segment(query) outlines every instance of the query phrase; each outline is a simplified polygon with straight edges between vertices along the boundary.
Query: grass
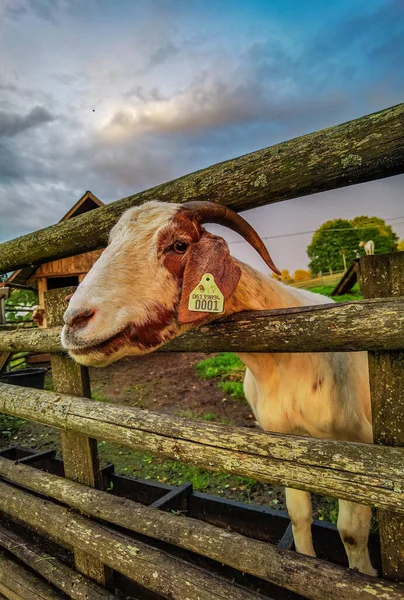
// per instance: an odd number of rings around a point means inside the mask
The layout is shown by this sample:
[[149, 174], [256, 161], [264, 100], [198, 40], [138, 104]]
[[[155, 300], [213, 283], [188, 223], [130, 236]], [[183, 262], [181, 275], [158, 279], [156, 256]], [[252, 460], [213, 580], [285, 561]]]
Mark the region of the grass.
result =
[[321, 286], [312, 288], [311, 287], [309, 291], [320, 294], [325, 296], [329, 296], [333, 300], [337, 302], [345, 302], [358, 300], [362, 300], [363, 298], [359, 292], [357, 284], [352, 288], [351, 293], [339, 296], [330, 296], [335, 286], [329, 285]]
[[160, 458], [144, 452], [138, 452], [103, 441], [98, 443], [100, 457], [105, 462], [113, 462], [117, 472], [139, 479], [153, 480], [170, 485], [180, 485], [186, 482], [191, 482], [194, 489], [211, 493], [221, 493], [230, 488], [234, 491], [239, 490], [244, 500], [248, 500], [251, 489], [257, 484], [255, 480], [223, 473], [211, 472], [207, 470], [175, 461]]
[[110, 402], [110, 400], [106, 397], [99, 393], [99, 392], [92, 390], [91, 395], [92, 399], [101, 402]]
[[219, 353], [218, 355], [204, 360], [198, 363], [195, 367], [199, 377], [202, 379], [218, 379], [218, 387], [224, 392], [228, 394], [233, 398], [246, 401], [243, 389], [243, 383], [246, 367], [235, 353]]
[[12, 416], [4, 414], [0, 414], [0, 435], [5, 437], [10, 438], [16, 435], [21, 427], [25, 424], [26, 421], [17, 417]]

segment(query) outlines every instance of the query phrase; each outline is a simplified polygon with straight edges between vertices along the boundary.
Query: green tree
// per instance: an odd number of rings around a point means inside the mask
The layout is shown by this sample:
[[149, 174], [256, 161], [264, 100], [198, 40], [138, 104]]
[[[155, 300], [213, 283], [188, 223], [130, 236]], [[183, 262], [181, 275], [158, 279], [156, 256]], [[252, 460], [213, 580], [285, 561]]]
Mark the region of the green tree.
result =
[[[397, 245], [398, 237], [394, 232], [391, 226], [387, 225], [383, 219], [377, 217], [359, 216], [350, 221], [356, 229], [358, 229], [360, 240], [366, 242], [371, 239], [375, 244], [375, 253], [395, 252]], [[364, 250], [362, 249], [359, 251], [364, 255]]]
[[404, 251], [404, 239], [400, 241], [399, 241], [397, 245], [397, 250], [400, 251]]
[[375, 243], [375, 253], [382, 253], [395, 251], [397, 246], [398, 238], [390, 226], [382, 219], [378, 217], [363, 216], [356, 217], [350, 221], [343, 219], [328, 221], [319, 227], [313, 235], [312, 241], [307, 248], [307, 253], [310, 260], [309, 266], [311, 271], [315, 273], [328, 271], [329, 269], [341, 271], [344, 267], [343, 254], [345, 254], [347, 267], [358, 256], [365, 253], [364, 249], [359, 247], [359, 242], [371, 240]]
[[348, 265], [355, 258], [359, 250], [359, 234], [350, 221], [343, 219], [337, 219], [328, 221], [321, 225], [313, 235], [312, 240], [307, 249], [307, 253], [310, 260], [309, 267], [311, 272], [316, 273], [328, 271], [329, 269], [336, 270], [342, 270], [344, 267], [342, 252], [345, 252], [346, 261]]

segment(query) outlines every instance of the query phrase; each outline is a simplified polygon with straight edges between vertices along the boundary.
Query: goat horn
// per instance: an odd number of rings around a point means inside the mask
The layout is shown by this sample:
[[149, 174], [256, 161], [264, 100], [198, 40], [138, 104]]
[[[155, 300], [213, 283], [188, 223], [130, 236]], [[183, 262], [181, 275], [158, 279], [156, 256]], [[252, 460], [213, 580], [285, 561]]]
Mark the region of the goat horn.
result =
[[226, 226], [239, 234], [259, 253], [261, 257], [272, 271], [280, 276], [280, 272], [274, 264], [268, 251], [264, 243], [250, 224], [234, 211], [222, 205], [207, 201], [189, 201], [182, 205], [185, 209], [191, 211], [196, 219], [199, 223], [214, 223]]

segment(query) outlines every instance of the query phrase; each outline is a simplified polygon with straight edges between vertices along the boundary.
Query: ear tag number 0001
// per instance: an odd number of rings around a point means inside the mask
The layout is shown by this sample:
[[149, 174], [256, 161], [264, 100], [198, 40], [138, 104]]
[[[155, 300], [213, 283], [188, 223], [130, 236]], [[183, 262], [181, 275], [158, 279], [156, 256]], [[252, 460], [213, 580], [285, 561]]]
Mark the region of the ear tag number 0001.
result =
[[224, 299], [223, 295], [216, 284], [214, 278], [210, 273], [206, 273], [202, 277], [199, 283], [191, 293], [189, 297], [188, 309], [191, 311], [214, 313], [222, 313], [224, 310]]

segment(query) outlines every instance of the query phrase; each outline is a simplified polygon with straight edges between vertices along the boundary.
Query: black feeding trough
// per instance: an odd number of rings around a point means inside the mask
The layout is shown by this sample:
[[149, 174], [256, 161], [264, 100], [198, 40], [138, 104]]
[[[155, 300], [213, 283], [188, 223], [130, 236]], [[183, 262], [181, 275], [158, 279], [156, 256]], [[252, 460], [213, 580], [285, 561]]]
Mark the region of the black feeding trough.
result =
[[0, 382], [8, 384], [39, 389], [44, 389], [45, 376], [47, 369], [43, 367], [33, 367], [31, 368], [26, 368], [3, 374], [0, 377]]

